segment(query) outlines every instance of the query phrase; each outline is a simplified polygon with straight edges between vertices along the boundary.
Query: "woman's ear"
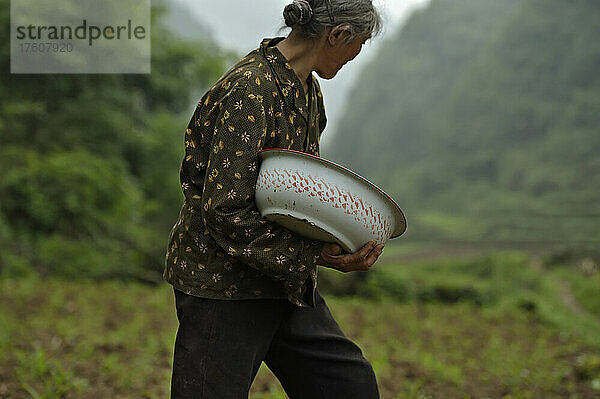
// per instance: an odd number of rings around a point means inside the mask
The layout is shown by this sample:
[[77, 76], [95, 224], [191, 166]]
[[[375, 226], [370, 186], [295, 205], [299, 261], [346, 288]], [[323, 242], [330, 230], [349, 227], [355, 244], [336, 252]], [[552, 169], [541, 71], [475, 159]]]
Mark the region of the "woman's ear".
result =
[[340, 45], [341, 43], [345, 43], [346, 38], [350, 35], [350, 31], [351, 29], [349, 25], [340, 25], [335, 27], [334, 27], [329, 31], [328, 38], [328, 42], [331, 46], [335, 47]]

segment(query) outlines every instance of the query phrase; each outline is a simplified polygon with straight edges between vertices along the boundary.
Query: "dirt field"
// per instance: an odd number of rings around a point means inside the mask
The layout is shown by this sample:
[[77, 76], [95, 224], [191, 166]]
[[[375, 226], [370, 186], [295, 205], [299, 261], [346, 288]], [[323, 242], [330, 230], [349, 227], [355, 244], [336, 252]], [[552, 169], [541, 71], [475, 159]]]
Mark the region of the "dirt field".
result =
[[[467, 302], [459, 302], [452, 305], [434, 302], [426, 303], [388, 299], [373, 301], [357, 298], [336, 298], [325, 296], [336, 318], [347, 334], [359, 344], [376, 371], [382, 398], [433, 398], [568, 397], [591, 398], [600, 396], [600, 350], [577, 334], [577, 329], [562, 328], [560, 323], [549, 322], [535, 306], [482, 306]], [[88, 283], [28, 278], [24, 280], [0, 279], [0, 398], [168, 398], [173, 345], [177, 324], [170, 286], [151, 287], [119, 282]], [[263, 366], [252, 388], [251, 399], [285, 398], [280, 385]], [[582, 319], [578, 315], [571, 324], [577, 326]]]

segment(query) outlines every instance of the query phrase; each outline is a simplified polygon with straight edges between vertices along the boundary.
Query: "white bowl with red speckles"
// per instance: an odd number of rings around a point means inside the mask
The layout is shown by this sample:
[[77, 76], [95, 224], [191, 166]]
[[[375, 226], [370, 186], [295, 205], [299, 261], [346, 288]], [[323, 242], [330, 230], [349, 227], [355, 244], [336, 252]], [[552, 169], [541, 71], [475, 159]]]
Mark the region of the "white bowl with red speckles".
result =
[[316, 156], [298, 151], [283, 149], [265, 149], [258, 154], [261, 162], [256, 185], [255, 202], [262, 216], [306, 237], [327, 242], [338, 242], [346, 252], [354, 252], [373, 239], [379, 244], [400, 236], [406, 231], [406, 218], [397, 203], [381, 189], [366, 179], [338, 164]]

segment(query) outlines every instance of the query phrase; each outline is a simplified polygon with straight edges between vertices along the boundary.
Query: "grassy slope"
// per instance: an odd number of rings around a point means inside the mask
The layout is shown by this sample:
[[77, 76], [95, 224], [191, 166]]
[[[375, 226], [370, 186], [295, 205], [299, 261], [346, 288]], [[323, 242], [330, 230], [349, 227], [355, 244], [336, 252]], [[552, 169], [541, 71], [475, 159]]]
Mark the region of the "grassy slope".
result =
[[[600, 318], [591, 311], [600, 296], [588, 282], [597, 284], [598, 274], [583, 277], [567, 268], [542, 269], [529, 266], [529, 259], [518, 253], [498, 253], [469, 260], [423, 262], [402, 265], [382, 260], [374, 278], [367, 281], [372, 293], [384, 293], [378, 301], [350, 298], [325, 297], [341, 326], [362, 348], [376, 370], [383, 398], [442, 397], [499, 397], [508, 394], [518, 397], [561, 397], [575, 393], [588, 398], [600, 392], [600, 362]], [[170, 286], [156, 288], [116, 282], [88, 283], [28, 278], [20, 280], [0, 279], [0, 397], [90, 398], [167, 397], [173, 345], [177, 324]], [[262, 368], [253, 386], [251, 398], [284, 398], [281, 388], [266, 369]], [[471, 287], [472, 291], [455, 291], [463, 295], [452, 305], [440, 303], [440, 297], [428, 297], [424, 293], [439, 293], [439, 286], [459, 288]], [[380, 281], [394, 279], [401, 287], [408, 282], [403, 302], [390, 296]], [[573, 310], [573, 303], [565, 303], [565, 283], [578, 308]]]

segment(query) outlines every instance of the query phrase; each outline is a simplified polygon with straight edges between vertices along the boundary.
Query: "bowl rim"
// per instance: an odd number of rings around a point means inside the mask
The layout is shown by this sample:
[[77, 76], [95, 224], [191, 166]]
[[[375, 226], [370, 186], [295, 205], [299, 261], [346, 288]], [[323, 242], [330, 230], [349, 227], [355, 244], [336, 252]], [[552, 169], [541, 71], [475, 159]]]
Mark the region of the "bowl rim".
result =
[[379, 187], [375, 184], [364, 177], [349, 169], [341, 165], [322, 157], [300, 151], [282, 148], [267, 148], [259, 151], [259, 155], [269, 152], [281, 152], [292, 153], [322, 161], [344, 172], [349, 173], [354, 177], [357, 177], [361, 180], [377, 190], [377, 191], [385, 196], [395, 207], [398, 212], [399, 212], [402, 219], [404, 228], [396, 234], [396, 230], [389, 238], [395, 238], [400, 236], [406, 232], [407, 226], [406, 218], [402, 210], [395, 200]]

